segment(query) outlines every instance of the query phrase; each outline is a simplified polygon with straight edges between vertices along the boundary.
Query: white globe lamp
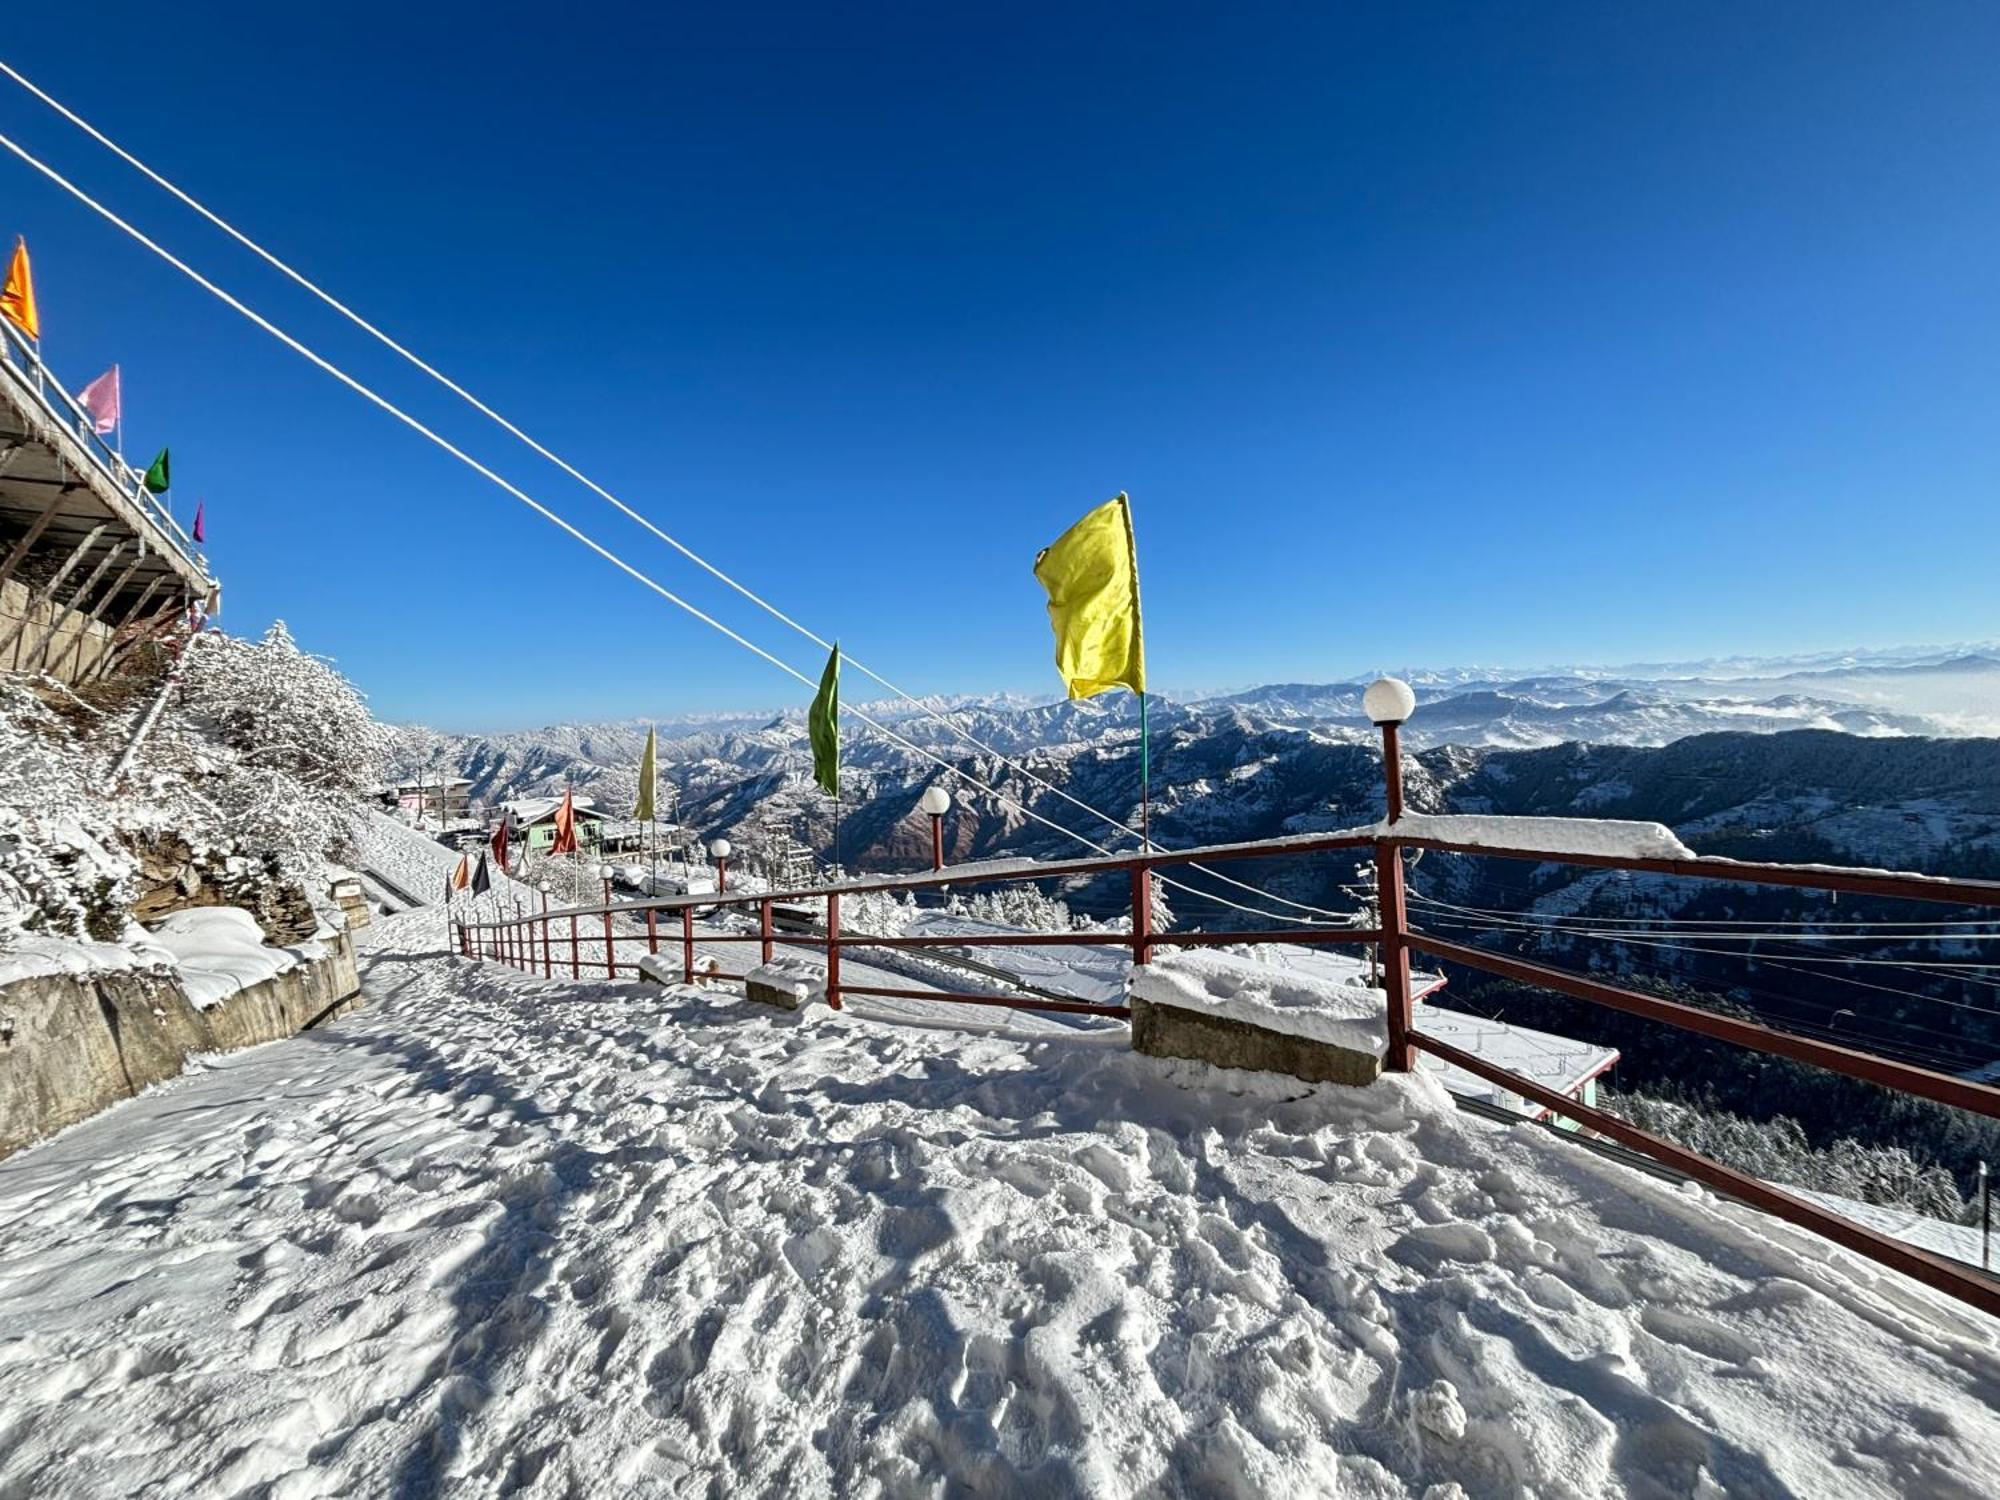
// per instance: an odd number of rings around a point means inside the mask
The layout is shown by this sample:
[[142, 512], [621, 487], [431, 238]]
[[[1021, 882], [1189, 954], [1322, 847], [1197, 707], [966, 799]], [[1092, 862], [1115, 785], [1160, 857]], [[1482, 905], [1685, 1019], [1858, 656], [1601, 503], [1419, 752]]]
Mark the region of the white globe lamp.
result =
[[1403, 791], [1399, 735], [1400, 726], [1412, 715], [1416, 706], [1415, 693], [1405, 681], [1391, 677], [1385, 677], [1372, 682], [1363, 695], [1363, 708], [1368, 718], [1380, 728], [1382, 733], [1387, 821], [1391, 824], [1398, 822], [1403, 814]]
[[940, 785], [931, 785], [922, 793], [919, 803], [920, 809], [930, 817], [934, 871], [941, 870], [944, 864], [943, 817], [953, 803], [951, 793]]
[[1373, 682], [1365, 691], [1362, 702], [1364, 713], [1376, 725], [1401, 724], [1410, 718], [1416, 706], [1416, 695], [1406, 682], [1392, 677], [1384, 677]]

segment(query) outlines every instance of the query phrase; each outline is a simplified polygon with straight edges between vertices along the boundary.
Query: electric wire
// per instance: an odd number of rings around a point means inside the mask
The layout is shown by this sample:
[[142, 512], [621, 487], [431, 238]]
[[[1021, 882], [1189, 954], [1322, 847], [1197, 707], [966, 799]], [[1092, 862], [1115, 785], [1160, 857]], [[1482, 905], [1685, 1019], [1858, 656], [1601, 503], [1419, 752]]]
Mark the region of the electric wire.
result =
[[[1779, 1029], [1807, 1031], [1844, 1046], [1863, 1039], [1891, 1052], [1948, 1072], [1961, 1072], [1967, 1064], [1963, 1052], [1882, 1034], [1876, 1027], [1887, 1026], [1954, 1043], [1964, 1040], [1953, 1032], [1889, 1017], [1858, 1017], [1851, 1029], [1786, 1014]], [[1727, 990], [1754, 994], [1787, 1006], [1808, 1002], [1826, 1006], [1830, 1019], [1837, 1018], [1843, 1009], [1830, 1000], [1817, 1000], [1795, 993], [1783, 993], [1736, 979], [1724, 982]], [[1840, 981], [1929, 1001], [1936, 998], [1909, 991], [1852, 980]], [[1440, 918], [1475, 931], [1495, 931], [1457, 919]], [[1840, 976], [1831, 976], [1798, 969], [1809, 978], [1840, 980]]]
[[[843, 660], [945, 729], [1065, 801], [1127, 834], [1134, 833], [1127, 823], [1078, 798], [979, 739], [960, 724], [841, 649], [693, 550], [465, 388], [211, 209], [0, 59], [0, 71], [73, 125], [311, 295], [611, 505], [704, 571], [824, 650], [838, 650]], [[1214, 879], [1284, 906], [1343, 923], [1347, 916], [1287, 898], [1223, 874], [1207, 866], [1193, 866]]]
[[[1544, 932], [1644, 946], [1673, 946], [1692, 952], [1762, 961], [1764, 956], [1732, 949], [1696, 948], [1684, 943], [1649, 942], [1664, 935], [1623, 929], [1548, 928], [1529, 918], [1480, 912], [1497, 924], [1533, 932]], [[1925, 959], [1892, 959], [1785, 954], [1800, 961], [1819, 964], [1906, 968], [1917, 971], [1984, 973], [2000, 970], [2000, 963], [1978, 963]], [[1411, 896], [1411, 900], [1427, 906], [1462, 912], [1474, 910], [1429, 898]], [[1785, 942], [1797, 947], [1808, 940], [1796, 935], [1763, 934], [1763, 940]], [[1711, 934], [1685, 934], [1705, 941], [1718, 941]], [[1991, 984], [1996, 981], [1974, 980], [1968, 982]]]
[[[809, 688], [817, 688], [816, 681], [662, 585], [517, 486], [337, 366], [207, 278], [6, 135], [0, 134], [1, 146], [253, 324], [499, 488], [648, 589]], [[860, 709], [844, 705], [842, 710], [890, 741], [974, 784], [1003, 804], [1107, 857], [1117, 857], [1112, 850], [1053, 821], [882, 724]], [[1275, 914], [1242, 905], [1158, 875], [1162, 884], [1245, 913], [1276, 920]]]
[[[1707, 949], [1666, 941], [1636, 941], [1608, 936], [1601, 941], [1624, 945], [1736, 958], [1750, 964], [1779, 969], [1823, 982], [1831, 981], [1981, 1015], [2000, 1016], [2000, 1010], [1905, 988], [1805, 968], [1766, 956]], [[1892, 1017], [1857, 1017], [1857, 1029], [1886, 1025], [1962, 1044], [1965, 1039], [1956, 1032]], [[1724, 981], [1728, 989], [1739, 989], [1787, 1004], [1796, 1004], [1806, 997], [1793, 993], [1781, 993], [1734, 978]], [[1502, 933], [1509, 929], [1503, 924], [1474, 921], [1440, 912], [1433, 920], [1477, 932]], [[1931, 1055], [1948, 1064], [1954, 1072], [1964, 1066], [1963, 1052], [1925, 1048]], [[1916, 1045], [1878, 1035], [1872, 1039], [1888, 1046], [1911, 1048]], [[1831, 1015], [1837, 1016], [1842, 1008], [1824, 1000], [1812, 1002], [1826, 1005]], [[1851, 1032], [1828, 1031], [1828, 1036], [1855, 1035]]]

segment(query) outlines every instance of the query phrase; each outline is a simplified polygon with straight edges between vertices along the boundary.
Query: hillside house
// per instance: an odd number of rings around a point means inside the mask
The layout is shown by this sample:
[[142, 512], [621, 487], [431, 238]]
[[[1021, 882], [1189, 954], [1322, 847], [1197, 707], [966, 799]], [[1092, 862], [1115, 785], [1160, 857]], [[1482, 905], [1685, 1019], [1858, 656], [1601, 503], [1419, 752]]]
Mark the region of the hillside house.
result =
[[430, 778], [394, 783], [381, 788], [379, 794], [385, 806], [401, 813], [409, 820], [448, 824], [470, 819], [471, 781], [465, 778]]
[[[1526, 1077], [1589, 1107], [1597, 1104], [1596, 1080], [1615, 1066], [1621, 1056], [1615, 1049], [1522, 1026], [1442, 1008], [1426, 1002], [1417, 1011], [1417, 1026], [1423, 1032]], [[1551, 1113], [1517, 1094], [1427, 1054], [1419, 1054], [1418, 1070], [1433, 1074], [1452, 1094], [1491, 1105], [1529, 1120], [1544, 1120]], [[1419, 991], [1419, 999], [1443, 987], [1443, 980], [1434, 976], [1415, 976], [1419, 985], [1430, 979], [1429, 987]], [[1557, 1118], [1554, 1124], [1575, 1130], [1575, 1122]]]
[[[539, 797], [505, 801], [500, 806], [507, 819], [510, 837], [516, 845], [532, 854], [545, 854], [555, 840], [555, 818], [563, 800], [559, 797]], [[572, 798], [579, 851], [595, 854], [603, 850], [606, 821], [598, 811], [594, 800], [580, 796]]]

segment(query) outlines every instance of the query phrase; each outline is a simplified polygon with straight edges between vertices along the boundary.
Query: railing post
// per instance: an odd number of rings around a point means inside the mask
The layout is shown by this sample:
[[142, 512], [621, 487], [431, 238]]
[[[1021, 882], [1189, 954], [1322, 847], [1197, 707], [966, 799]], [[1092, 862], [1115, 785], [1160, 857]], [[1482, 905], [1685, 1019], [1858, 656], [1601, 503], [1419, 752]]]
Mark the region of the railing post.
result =
[[683, 968], [684, 983], [692, 987], [695, 978], [694, 959], [693, 912], [691, 906], [681, 908], [682, 928]]
[[1140, 864], [1131, 870], [1132, 911], [1131, 920], [1133, 959], [1135, 965], [1149, 964], [1152, 952], [1152, 911], [1151, 868]]
[[578, 919], [573, 912], [569, 918], [570, 934], [569, 940], [572, 975], [573, 980], [580, 978], [580, 953]]
[[839, 934], [840, 900], [839, 893], [830, 891], [827, 896], [827, 966], [826, 997], [830, 1009], [837, 1010], [843, 1009], [840, 994], [840, 938]]
[[552, 948], [548, 910], [548, 895], [546, 889], [540, 891], [542, 953], [544, 978], [552, 978], [553, 969], [552, 960]]
[[1383, 967], [1383, 986], [1387, 1001], [1387, 1046], [1384, 1067], [1391, 1072], [1409, 1072], [1413, 1065], [1413, 1049], [1410, 1041], [1413, 1013], [1403, 861], [1401, 847], [1386, 840], [1376, 843], [1377, 891]]
[[604, 935], [606, 954], [607, 977], [616, 980], [615, 944], [612, 913], [610, 909], [611, 899], [611, 882], [607, 879], [604, 883], [605, 910], [603, 916]]
[[772, 903], [768, 898], [760, 901], [759, 908], [761, 946], [761, 963], [770, 964], [773, 957], [773, 910]]
[[648, 907], [646, 915], [648, 953], [656, 955], [659, 950], [657, 920], [657, 908]]

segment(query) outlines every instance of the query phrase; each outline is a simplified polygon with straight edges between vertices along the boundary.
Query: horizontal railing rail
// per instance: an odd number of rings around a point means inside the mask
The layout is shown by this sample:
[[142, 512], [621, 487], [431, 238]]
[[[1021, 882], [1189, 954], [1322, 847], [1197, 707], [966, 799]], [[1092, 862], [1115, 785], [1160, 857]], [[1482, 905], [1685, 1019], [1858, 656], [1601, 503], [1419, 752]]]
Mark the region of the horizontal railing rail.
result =
[[[847, 880], [833, 885], [772, 891], [694, 893], [615, 900], [584, 904], [460, 924], [461, 947], [530, 968], [538, 942], [544, 974], [554, 975], [556, 949], [566, 949], [571, 978], [584, 977], [583, 948], [602, 944], [601, 975], [615, 979], [623, 970], [639, 974], [639, 960], [620, 966], [618, 947], [644, 944], [648, 958], [676, 945], [681, 949], [681, 974], [690, 981], [701, 972], [695, 949], [718, 944], [758, 944], [765, 964], [780, 946], [816, 952], [827, 961], [827, 1004], [837, 1010], [851, 994], [1128, 1018], [1129, 1005], [1058, 998], [1017, 981], [1002, 993], [847, 984], [840, 979], [840, 955], [864, 951], [921, 953], [927, 950], [1108, 947], [1129, 950], [1135, 963], [1146, 963], [1157, 947], [1290, 944], [1346, 946], [1373, 943], [1382, 935], [1375, 929], [1333, 924], [1206, 932], [1158, 933], [1151, 923], [1154, 866], [1271, 857], [1265, 846], [1252, 844], [1059, 862], [993, 861], [917, 873]], [[1128, 875], [1131, 892], [1130, 929], [1036, 933], [876, 934], [841, 928], [840, 901], [851, 896], [1118, 873]], [[722, 910], [757, 916], [756, 932], [694, 931], [693, 915]], [[825, 915], [816, 933], [778, 927], [776, 909], [823, 905]], [[1286, 844], [1285, 854], [1367, 847], [1367, 837], [1345, 834]], [[679, 918], [680, 932], [661, 937], [661, 917]], [[619, 930], [620, 921], [644, 920], [645, 931]], [[553, 924], [567, 924], [567, 936], [549, 937]], [[585, 922], [600, 930], [583, 936]], [[742, 980], [742, 974], [706, 976]]]
[[0, 319], [0, 362], [49, 419], [75, 441], [98, 475], [126, 500], [132, 503], [162, 532], [170, 547], [204, 579], [211, 577], [199, 546], [162, 502], [144, 485], [144, 476], [96, 431], [92, 416], [50, 371], [33, 342], [4, 319]]
[[2000, 1316], [2000, 1285], [1969, 1268], [1844, 1218], [1807, 1199], [1729, 1167], [1501, 1067], [1472, 1052], [1419, 1034], [1419, 1045], [1434, 1056], [1611, 1139], [1638, 1150], [1704, 1184], [1813, 1231], [1841, 1245], [1944, 1291], [1992, 1315]]

